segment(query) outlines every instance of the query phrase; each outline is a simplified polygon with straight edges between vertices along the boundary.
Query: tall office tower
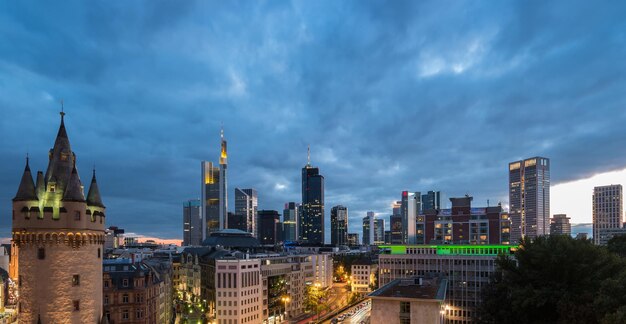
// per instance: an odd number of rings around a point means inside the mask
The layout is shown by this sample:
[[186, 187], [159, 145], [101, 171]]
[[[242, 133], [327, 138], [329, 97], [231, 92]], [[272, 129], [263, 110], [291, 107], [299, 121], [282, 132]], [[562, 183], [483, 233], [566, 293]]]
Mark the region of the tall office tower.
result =
[[401, 215], [402, 202], [400, 201], [394, 201], [396, 202], [392, 203], [392, 215]]
[[441, 204], [442, 200], [442, 196], [440, 191], [429, 191], [425, 194], [421, 195], [421, 211], [436, 209], [441, 209], [443, 208]]
[[363, 218], [363, 245], [373, 245], [375, 236], [374, 229], [375, 223], [374, 225], [375, 213], [371, 211], [369, 211], [368, 213], [367, 211], [367, 216]]
[[247, 218], [243, 215], [238, 214], [231, 212], [227, 212], [228, 218], [228, 228], [231, 229], [235, 229], [240, 230], [246, 233], [248, 229], [247, 224]]
[[373, 234], [373, 244], [378, 245], [380, 245], [385, 243], [385, 223], [384, 219], [374, 219]]
[[189, 200], [183, 203], [183, 246], [197, 246], [201, 245], [202, 241], [202, 231], [203, 225], [201, 213], [201, 201], [198, 199], [192, 199], [194, 200]]
[[266, 245], [272, 245], [277, 244], [280, 240], [279, 236], [282, 231], [279, 229], [280, 223], [280, 217], [278, 212], [274, 210], [258, 210], [258, 218], [259, 234], [258, 238], [261, 244]]
[[343, 245], [347, 245], [348, 218], [348, 210], [346, 206], [339, 205], [332, 207], [331, 212], [331, 244], [336, 246]]
[[219, 167], [214, 167], [213, 162], [203, 161], [201, 162], [202, 182], [202, 188], [201, 192], [202, 198], [202, 209], [201, 209], [203, 221], [203, 241], [210, 236], [211, 233], [218, 231], [221, 227], [219, 200], [220, 198], [220, 172]]
[[76, 166], [76, 156], [71, 147], [64, 123], [64, 113], [61, 111], [61, 124], [53, 147], [49, 152], [49, 161], [46, 173], [38, 172], [34, 184], [27, 157], [24, 172], [16, 195], [13, 199], [12, 241], [18, 253], [19, 310], [17, 319], [21, 323], [99, 323], [102, 319], [103, 296], [102, 291], [102, 251], [105, 238], [105, 207], [100, 196], [94, 170], [89, 190], [86, 197]]
[[550, 235], [566, 235], [571, 236], [571, 225], [569, 221], [571, 219], [565, 214], [554, 214], [551, 220], [550, 229]]
[[221, 141], [221, 146], [219, 162], [219, 167], [213, 166], [213, 162], [201, 161], [201, 169], [202, 183], [201, 187], [203, 224], [204, 228], [203, 233], [203, 240], [210, 236], [211, 233], [223, 229], [228, 228], [227, 201], [227, 144], [224, 138], [223, 128], [220, 133]]
[[609, 185], [605, 186], [594, 187], [592, 206], [593, 215], [593, 239], [595, 244], [604, 244], [608, 240], [605, 236], [613, 230], [623, 228], [623, 189], [621, 185]]
[[421, 197], [420, 192], [414, 192], [402, 191], [401, 209], [403, 238], [403, 244], [416, 244], [416, 225], [417, 217], [418, 213], [421, 208]]
[[312, 167], [310, 161], [310, 149], [308, 153], [307, 165], [302, 170], [302, 205], [301, 220], [299, 228], [299, 233], [301, 241], [314, 244], [324, 244], [324, 177], [318, 173], [320, 168]]
[[541, 157], [534, 157], [527, 159], [509, 163], [509, 196], [511, 225], [511, 242], [518, 242], [522, 237], [527, 236], [531, 239], [541, 235], [550, 235], [550, 164], [549, 159]]
[[293, 202], [287, 202], [283, 211], [283, 230], [285, 242], [286, 241], [294, 242], [298, 240], [298, 223], [300, 208], [300, 204]]
[[246, 189], [235, 188], [235, 214], [244, 217], [246, 224], [246, 229], [243, 230], [253, 234], [253, 235], [258, 238], [257, 223], [256, 217], [258, 208], [258, 195], [257, 190], [252, 188]]
[[391, 215], [390, 218], [390, 239], [391, 244], [402, 244], [402, 239], [403, 235], [402, 230], [402, 216], [400, 215]]
[[348, 246], [353, 247], [358, 246], [360, 245], [358, 233], [348, 233], [347, 238], [348, 242]]

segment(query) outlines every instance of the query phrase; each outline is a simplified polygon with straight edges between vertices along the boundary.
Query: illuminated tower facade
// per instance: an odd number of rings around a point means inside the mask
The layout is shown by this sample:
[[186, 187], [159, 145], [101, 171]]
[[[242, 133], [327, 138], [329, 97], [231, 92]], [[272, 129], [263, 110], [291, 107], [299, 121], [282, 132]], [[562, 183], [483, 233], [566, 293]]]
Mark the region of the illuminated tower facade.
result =
[[509, 195], [511, 226], [511, 242], [516, 243], [524, 236], [532, 238], [542, 235], [550, 235], [550, 163], [549, 159], [541, 157], [534, 157], [523, 160], [509, 163]]
[[343, 245], [347, 245], [348, 223], [348, 208], [342, 205], [338, 205], [331, 208], [331, 244], [337, 246]]
[[239, 216], [244, 219], [245, 225], [245, 231], [252, 233], [256, 237], [258, 237], [257, 222], [258, 198], [258, 194], [256, 189], [251, 188], [245, 189], [235, 188], [234, 192], [235, 206], [235, 214]]
[[213, 232], [223, 229], [228, 228], [227, 199], [227, 143], [224, 137], [223, 129], [221, 131], [221, 146], [219, 162], [219, 166], [214, 166], [212, 162], [206, 161], [201, 161], [201, 176], [202, 180], [201, 187], [202, 206], [203, 230], [203, 240], [207, 238]]
[[309, 151], [307, 164], [302, 170], [302, 205], [301, 220], [299, 228], [299, 237], [302, 242], [314, 244], [324, 244], [324, 177], [319, 172], [319, 168], [312, 167], [310, 161], [310, 151]]
[[17, 193], [13, 200], [12, 241], [18, 251], [19, 323], [99, 323], [102, 318], [102, 252], [104, 241], [105, 208], [101, 199], [94, 171], [88, 193], [86, 197], [76, 166], [76, 156], [71, 149], [64, 122], [64, 114], [61, 112], [61, 124], [53, 147], [49, 152], [49, 163], [45, 176], [42, 171], [37, 172], [35, 185], [31, 172], [28, 159]]

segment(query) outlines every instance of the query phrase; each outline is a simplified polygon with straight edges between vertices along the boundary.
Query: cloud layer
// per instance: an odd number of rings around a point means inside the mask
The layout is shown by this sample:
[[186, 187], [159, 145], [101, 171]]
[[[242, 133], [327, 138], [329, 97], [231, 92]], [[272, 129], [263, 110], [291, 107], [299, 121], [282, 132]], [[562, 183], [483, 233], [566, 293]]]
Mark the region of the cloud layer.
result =
[[181, 236], [182, 201], [199, 196], [200, 160], [218, 160], [220, 127], [223, 121], [229, 145], [230, 195], [235, 186], [258, 188], [260, 209], [282, 209], [284, 202], [300, 200], [300, 169], [306, 162], [306, 145], [311, 144], [312, 160], [326, 178], [326, 211], [338, 203], [350, 207], [351, 230], [360, 232], [360, 220], [368, 209], [387, 216], [392, 201], [400, 198], [400, 190], [443, 190], [448, 197], [470, 193], [479, 205], [507, 200], [507, 162], [539, 154], [551, 158], [554, 184], [626, 167], [626, 60], [626, 5], [622, 2], [599, 4], [581, 1], [532, 2], [416, 1], [173, 2], [169, 1], [33, 3], [22, 1], [0, 4], [0, 135], [3, 139], [0, 148], [0, 236], [9, 236], [11, 205], [28, 151], [34, 169], [43, 169], [58, 126], [59, 99], [65, 99], [68, 131], [85, 184], [95, 163], [108, 215], [107, 223], [149, 236], [176, 238]]

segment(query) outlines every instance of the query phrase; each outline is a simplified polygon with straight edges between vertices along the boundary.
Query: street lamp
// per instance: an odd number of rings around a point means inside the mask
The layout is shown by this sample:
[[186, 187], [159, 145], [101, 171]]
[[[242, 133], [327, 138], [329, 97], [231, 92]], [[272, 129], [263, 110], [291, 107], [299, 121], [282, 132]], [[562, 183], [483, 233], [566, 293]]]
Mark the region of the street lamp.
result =
[[287, 296], [285, 296], [280, 299], [283, 301], [285, 310], [285, 317], [286, 319], [288, 318], [287, 314], [288, 316], [287, 309], [287, 304], [290, 300], [291, 299]]

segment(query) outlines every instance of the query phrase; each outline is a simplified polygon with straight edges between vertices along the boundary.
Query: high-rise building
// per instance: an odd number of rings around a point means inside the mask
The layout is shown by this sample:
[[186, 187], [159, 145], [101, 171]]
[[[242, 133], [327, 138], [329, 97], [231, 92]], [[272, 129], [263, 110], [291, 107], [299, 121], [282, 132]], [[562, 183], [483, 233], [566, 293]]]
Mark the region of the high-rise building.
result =
[[571, 225], [569, 221], [571, 219], [565, 214], [554, 214], [551, 220], [550, 229], [550, 235], [571, 235]]
[[368, 213], [367, 211], [367, 216], [363, 218], [363, 227], [362, 225], [363, 231], [363, 245], [371, 245], [375, 244], [374, 241], [374, 234], [375, 236], [374, 229], [375, 231], [374, 225], [375, 213], [371, 211], [369, 211]]
[[188, 246], [192, 245], [199, 246], [202, 242], [202, 231], [203, 225], [201, 213], [201, 202], [198, 198], [193, 200], [189, 200], [183, 203], [183, 246]]
[[324, 209], [324, 177], [319, 172], [319, 168], [311, 166], [310, 159], [310, 153], [309, 151], [307, 164], [302, 170], [302, 205], [301, 220], [299, 230], [300, 240], [307, 243], [318, 244], [324, 244], [324, 220], [325, 216]]
[[261, 244], [266, 245], [272, 245], [277, 244], [280, 240], [279, 236], [282, 231], [279, 229], [280, 223], [280, 217], [278, 212], [274, 210], [258, 210], [258, 229], [259, 233], [258, 238]]
[[535, 157], [509, 163], [509, 197], [511, 225], [511, 238], [512, 242], [518, 242], [522, 237], [527, 236], [530, 238], [534, 238], [538, 236], [550, 234], [550, 163], [549, 159], [542, 157]]
[[373, 244], [377, 245], [384, 244], [385, 242], [385, 223], [384, 219], [376, 218], [374, 218], [373, 234]]
[[101, 199], [94, 170], [89, 190], [86, 197], [76, 166], [76, 156], [71, 147], [64, 123], [64, 113], [61, 111], [61, 122], [53, 148], [49, 152], [49, 161], [46, 173], [39, 171], [34, 183], [27, 158], [24, 172], [16, 195], [13, 199], [12, 243], [17, 250], [18, 258], [17, 268], [19, 288], [19, 305], [18, 322], [25, 323], [100, 323], [103, 317], [102, 282], [102, 251], [105, 238], [105, 207]]
[[235, 229], [240, 230], [244, 232], [248, 232], [247, 221], [247, 219], [245, 215], [237, 214], [232, 212], [228, 212], [228, 223], [229, 229]]
[[443, 201], [442, 196], [440, 191], [429, 191], [425, 194], [421, 195], [421, 211], [436, 209], [441, 209], [444, 207], [441, 205], [442, 199]]
[[223, 128], [221, 131], [221, 148], [219, 162], [219, 167], [214, 166], [212, 162], [204, 161], [201, 162], [201, 171], [202, 183], [201, 188], [203, 224], [204, 228], [203, 233], [203, 240], [207, 238], [213, 232], [223, 229], [228, 228], [228, 221], [227, 208], [228, 204], [227, 199], [227, 143], [224, 137]]
[[396, 201], [392, 203], [392, 215], [402, 215], [402, 202], [400, 201]]
[[402, 216], [400, 215], [395, 215], [395, 214], [390, 216], [390, 236], [391, 244], [402, 244], [402, 234], [403, 236], [402, 229]]
[[242, 230], [252, 233], [256, 238], [258, 234], [256, 215], [257, 215], [258, 205], [258, 195], [257, 190], [252, 188], [246, 189], [235, 188], [235, 214], [242, 216], [245, 220], [246, 224], [246, 228]]
[[421, 209], [421, 201], [420, 203], [421, 196], [419, 192], [414, 192], [402, 191], [401, 209], [403, 238], [403, 244], [416, 244], [417, 240], [416, 231], [417, 230], [416, 225], [417, 217], [418, 213]]
[[298, 240], [298, 222], [300, 210], [300, 204], [293, 202], [287, 202], [283, 211], [283, 230], [285, 242], [286, 241], [294, 242]]
[[623, 228], [623, 189], [621, 185], [609, 185], [605, 186], [594, 187], [592, 206], [593, 218], [593, 239], [595, 244], [601, 244], [608, 241], [606, 236], [613, 230]]
[[347, 238], [348, 242], [348, 246], [353, 247], [359, 246], [360, 245], [359, 234], [357, 233], [348, 233]]
[[343, 245], [347, 245], [348, 218], [348, 208], [342, 205], [338, 205], [331, 208], [331, 244], [336, 246]]

